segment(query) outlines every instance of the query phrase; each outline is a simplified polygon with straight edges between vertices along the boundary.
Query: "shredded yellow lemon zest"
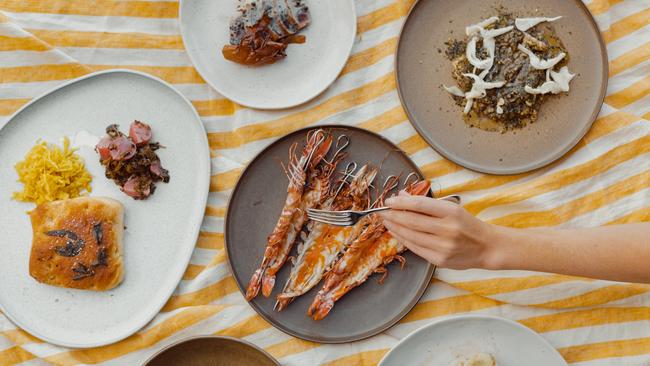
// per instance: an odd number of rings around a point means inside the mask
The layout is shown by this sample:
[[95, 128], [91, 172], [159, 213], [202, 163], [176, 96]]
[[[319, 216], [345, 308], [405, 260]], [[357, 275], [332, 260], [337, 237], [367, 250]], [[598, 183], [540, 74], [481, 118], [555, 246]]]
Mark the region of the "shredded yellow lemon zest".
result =
[[25, 159], [15, 165], [19, 178], [19, 182], [23, 183], [24, 187], [22, 192], [14, 192], [12, 197], [16, 200], [39, 204], [52, 201], [78, 197], [91, 191], [91, 185], [92, 177], [86, 170], [82, 159], [74, 152], [78, 149], [71, 149], [69, 139], [65, 137], [63, 143], [63, 149], [56, 145], [40, 141], [26, 154]]

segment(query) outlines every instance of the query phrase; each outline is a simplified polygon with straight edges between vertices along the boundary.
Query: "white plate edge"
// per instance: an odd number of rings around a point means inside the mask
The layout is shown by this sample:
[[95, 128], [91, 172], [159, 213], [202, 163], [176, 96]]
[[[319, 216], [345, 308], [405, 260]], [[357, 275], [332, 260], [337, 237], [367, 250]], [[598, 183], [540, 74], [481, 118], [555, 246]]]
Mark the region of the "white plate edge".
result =
[[[413, 331], [403, 338], [388, 351], [381, 359], [378, 364], [378, 366], [386, 366], [384, 362], [394, 351], [397, 347], [408, 341], [427, 329], [438, 325], [444, 323], [458, 320], [469, 319], [477, 319], [502, 321], [521, 329], [541, 340], [548, 348], [552, 350], [563, 360], [565, 360], [554, 347], [544, 338], [542, 336], [531, 329], [513, 320], [496, 316], [476, 314], [466, 314], [462, 315], [455, 315], [445, 316], [432, 322], [422, 326]], [[562, 366], [568, 366], [566, 360]]]
[[[11, 122], [16, 117], [26, 109], [37, 102], [51, 94], [59, 90], [81, 81], [98, 76], [114, 73], [122, 73], [138, 75], [158, 82], [176, 93], [191, 109], [205, 137], [203, 140], [205, 158], [203, 163], [204, 167], [200, 171], [207, 172], [211, 172], [210, 157], [210, 151], [205, 127], [196, 110], [189, 100], [170, 84], [163, 80], [152, 75], [142, 72], [133, 70], [116, 68], [118, 69], [113, 69], [94, 72], [65, 82], [45, 92], [31, 100], [20, 108], [9, 117], [4, 125], [0, 127], [0, 131]], [[91, 348], [109, 345], [120, 341], [134, 334], [152, 320], [160, 311], [174, 292], [182, 278], [184, 272], [188, 265], [195, 247], [193, 244], [185, 254], [183, 270], [174, 277], [178, 277], [177, 283], [165, 297], [160, 306], [154, 313], [142, 318], [145, 320], [139, 323], [124, 334], [102, 342], [86, 343], [77, 343], [61, 342], [33, 331], [14, 318], [11, 313], [6, 311], [0, 301], [0, 310], [10, 321], [21, 329], [38, 338], [48, 343], [69, 348]], [[203, 183], [197, 188], [204, 197], [202, 204], [203, 208], [200, 212], [200, 220], [195, 226], [194, 232], [195, 242], [200, 232], [204, 209], [207, 204], [210, 180], [210, 173], [208, 173]]]
[[237, 98], [233, 98], [222, 90], [218, 88], [209, 80], [203, 75], [207, 74], [200, 65], [196, 62], [191, 49], [187, 47], [186, 35], [187, 31], [183, 25], [183, 4], [189, 0], [180, 0], [179, 7], [179, 25], [184, 48], [194, 67], [207, 84], [227, 99], [243, 106], [255, 109], [266, 110], [280, 110], [289, 108], [299, 106], [315, 98], [322, 93], [334, 83], [338, 78], [341, 72], [349, 60], [357, 35], [357, 21], [356, 8], [353, 0], [348, 0], [351, 8], [350, 16], [353, 18], [353, 30], [352, 35], [348, 41], [347, 50], [346, 52], [347, 56], [341, 64], [333, 78], [326, 83], [316, 92], [308, 94], [297, 102], [290, 103], [282, 105], [271, 106], [261, 105], [253, 103], [247, 103]]

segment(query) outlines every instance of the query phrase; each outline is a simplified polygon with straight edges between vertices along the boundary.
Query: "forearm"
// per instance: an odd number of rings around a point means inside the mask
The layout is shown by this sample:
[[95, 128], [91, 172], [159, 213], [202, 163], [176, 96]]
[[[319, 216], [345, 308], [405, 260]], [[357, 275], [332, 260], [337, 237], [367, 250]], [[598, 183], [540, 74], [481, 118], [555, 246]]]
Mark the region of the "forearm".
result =
[[492, 242], [486, 244], [491, 249], [486, 261], [485, 267], [493, 269], [514, 269], [540, 271], [579, 276], [620, 281], [650, 283], [650, 223], [642, 223], [585, 229], [515, 229], [495, 226], [492, 235], [486, 239]]

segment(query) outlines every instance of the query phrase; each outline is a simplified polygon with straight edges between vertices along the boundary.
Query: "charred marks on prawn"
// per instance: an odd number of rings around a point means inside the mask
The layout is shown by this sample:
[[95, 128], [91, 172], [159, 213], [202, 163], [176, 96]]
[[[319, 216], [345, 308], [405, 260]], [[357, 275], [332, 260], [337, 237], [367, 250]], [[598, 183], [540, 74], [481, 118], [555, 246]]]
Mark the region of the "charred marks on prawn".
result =
[[303, 194], [307, 186], [307, 180], [313, 170], [325, 156], [331, 147], [331, 135], [321, 128], [307, 132], [307, 140], [299, 158], [296, 153], [298, 143], [292, 144], [289, 150], [289, 161], [287, 166], [282, 165], [289, 182], [287, 189], [287, 195], [278, 221], [268, 238], [262, 261], [251, 277], [246, 292], [246, 299], [250, 301], [257, 296], [262, 287], [264, 295], [268, 296], [274, 286], [275, 274], [286, 260], [295, 238], [288, 238], [290, 232], [297, 234], [302, 226], [296, 231], [294, 220], [300, 219], [303, 215], [296, 214], [301, 208]]

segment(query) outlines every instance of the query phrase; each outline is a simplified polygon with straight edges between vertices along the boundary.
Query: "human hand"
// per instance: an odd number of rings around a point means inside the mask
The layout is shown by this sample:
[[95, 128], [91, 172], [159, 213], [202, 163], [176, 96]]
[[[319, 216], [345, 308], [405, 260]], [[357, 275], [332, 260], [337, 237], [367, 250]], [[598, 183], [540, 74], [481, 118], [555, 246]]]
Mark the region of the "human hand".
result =
[[458, 204], [422, 196], [412, 196], [402, 190], [398, 196], [387, 199], [385, 203], [391, 210], [381, 212], [386, 227], [392, 235], [417, 255], [438, 266], [455, 269], [478, 268], [495, 269], [497, 260], [494, 248], [496, 243], [493, 226], [474, 217]]

